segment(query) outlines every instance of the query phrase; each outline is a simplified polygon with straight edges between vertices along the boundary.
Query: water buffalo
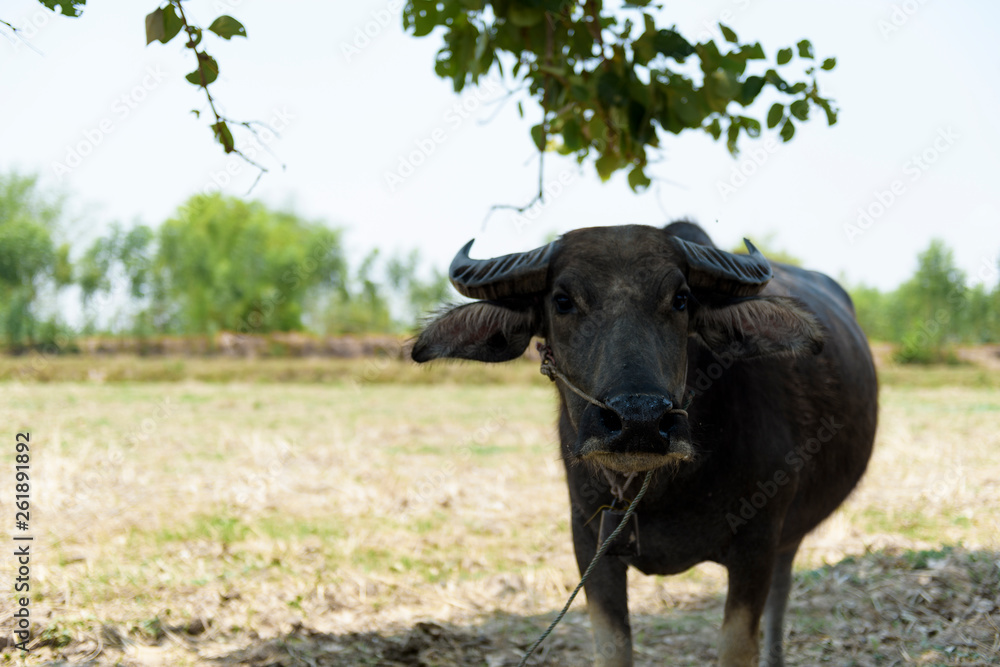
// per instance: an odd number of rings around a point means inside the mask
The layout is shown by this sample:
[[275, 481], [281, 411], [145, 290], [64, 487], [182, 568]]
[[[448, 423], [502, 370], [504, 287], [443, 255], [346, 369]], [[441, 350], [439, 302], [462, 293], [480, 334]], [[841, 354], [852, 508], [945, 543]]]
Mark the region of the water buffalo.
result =
[[728, 591], [718, 651], [718, 665], [744, 667], [759, 664], [759, 622], [764, 615], [764, 661], [772, 667], [783, 665], [782, 630], [794, 558], [802, 538], [835, 510], [861, 478], [871, 454], [877, 419], [877, 379], [867, 342], [857, 323], [850, 298], [839, 285], [823, 274], [769, 261], [747, 240], [748, 255], [720, 251], [698, 225], [677, 221], [664, 229], [635, 225], [578, 229], [534, 251], [483, 260], [469, 258], [470, 242], [453, 261], [449, 276], [459, 292], [478, 301], [452, 308], [428, 321], [411, 352], [417, 362], [445, 357], [497, 362], [521, 356], [534, 335], [545, 339], [544, 356], [559, 372], [559, 432], [571, 503], [574, 549], [582, 572], [598, 548], [598, 521], [587, 521], [605, 506], [628, 500], [622, 492], [636, 472], [657, 470], [650, 488], [637, 506], [638, 526], [629, 538], [639, 546], [602, 559], [585, 587], [595, 644], [595, 665], [631, 666], [632, 653], [625, 573], [630, 564], [646, 574], [676, 574], [706, 560], [728, 568]]

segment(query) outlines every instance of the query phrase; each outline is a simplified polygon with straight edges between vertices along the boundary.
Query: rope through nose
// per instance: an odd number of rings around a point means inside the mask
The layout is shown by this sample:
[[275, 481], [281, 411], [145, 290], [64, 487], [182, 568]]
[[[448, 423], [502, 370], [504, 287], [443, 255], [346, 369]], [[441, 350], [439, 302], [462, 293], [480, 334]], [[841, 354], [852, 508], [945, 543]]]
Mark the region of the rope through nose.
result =
[[[537, 341], [536, 346], [541, 358], [540, 372], [554, 382], [558, 379], [569, 389], [585, 400], [601, 408], [606, 409], [618, 414], [615, 410], [605, 403], [584, 392], [577, 387], [560, 371], [556, 367], [553, 353], [550, 346]], [[673, 407], [665, 412], [672, 414], [679, 414], [688, 418], [688, 413], [686, 409], [690, 403], [691, 396], [684, 408]]]

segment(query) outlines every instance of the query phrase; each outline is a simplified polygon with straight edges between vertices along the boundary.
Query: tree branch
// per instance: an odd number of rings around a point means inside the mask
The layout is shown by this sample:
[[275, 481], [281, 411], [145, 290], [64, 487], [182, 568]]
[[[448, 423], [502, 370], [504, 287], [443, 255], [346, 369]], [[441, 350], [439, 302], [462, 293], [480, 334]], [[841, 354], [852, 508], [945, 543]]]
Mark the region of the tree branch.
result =
[[20, 35], [21, 30], [10, 23], [0, 18], [0, 24], [6, 25], [11, 31], [15, 39], [32, 50], [40, 56], [45, 56], [42, 52], [28, 41], [22, 38]]
[[210, 108], [216, 121], [212, 128], [219, 143], [223, 145], [225, 152], [234, 154], [258, 170], [257, 176], [246, 193], [250, 194], [268, 169], [245, 154], [240, 149], [236, 148], [228, 129], [229, 124], [242, 126], [250, 132], [257, 140], [261, 137], [253, 125], [254, 121], [236, 121], [220, 114], [216, 106], [215, 101], [208, 87], [209, 83], [206, 76], [205, 65], [211, 58], [204, 50], [199, 50], [200, 37], [201, 29], [189, 23], [185, 14], [181, 0], [168, 0], [176, 8], [184, 30], [188, 36], [188, 40], [185, 46], [193, 51], [196, 57], [198, 74], [200, 81], [199, 85], [204, 91]]

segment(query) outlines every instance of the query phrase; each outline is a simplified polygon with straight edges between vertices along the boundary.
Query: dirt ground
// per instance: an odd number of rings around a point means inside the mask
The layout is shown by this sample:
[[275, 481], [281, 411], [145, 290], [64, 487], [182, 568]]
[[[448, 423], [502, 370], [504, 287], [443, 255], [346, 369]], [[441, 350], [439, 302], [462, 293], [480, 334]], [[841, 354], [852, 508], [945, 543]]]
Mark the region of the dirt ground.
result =
[[[532, 381], [510, 386], [259, 383], [218, 384], [184, 381], [161, 383], [5, 383], [0, 424], [33, 432], [33, 486], [32, 639], [26, 654], [9, 646], [13, 607], [10, 595], [0, 600], [1, 664], [336, 666], [510, 667], [553, 617], [578, 580], [569, 535], [566, 493], [553, 428], [554, 402], [550, 386]], [[809, 538], [800, 553], [787, 628], [789, 665], [1000, 665], [1000, 390], [952, 383], [929, 387], [883, 386], [880, 436], [868, 476], [846, 505]], [[704, 665], [713, 663], [725, 587], [725, 570], [707, 563], [676, 577], [629, 576], [637, 665]], [[582, 596], [529, 664], [574, 667], [590, 661], [589, 625]], [[9, 591], [13, 559], [3, 560], [4, 587]], [[4, 495], [3, 517], [10, 526], [12, 510]], [[6, 470], [13, 452], [2, 452]]]

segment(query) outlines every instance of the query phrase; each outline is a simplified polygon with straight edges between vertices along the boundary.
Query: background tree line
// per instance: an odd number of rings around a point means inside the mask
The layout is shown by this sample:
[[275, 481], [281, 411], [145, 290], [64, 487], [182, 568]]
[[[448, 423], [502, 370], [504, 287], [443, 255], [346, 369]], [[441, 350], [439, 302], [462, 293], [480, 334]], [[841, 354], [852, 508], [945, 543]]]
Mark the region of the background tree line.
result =
[[57, 241], [67, 236], [63, 200], [41, 190], [35, 176], [0, 174], [0, 342], [13, 352], [35, 347], [56, 345], [61, 348], [78, 335], [109, 335], [212, 334], [222, 331], [250, 334], [306, 330], [321, 334], [366, 333], [399, 333], [408, 330], [420, 315], [447, 299], [450, 290], [445, 274], [423, 267], [418, 252], [383, 258], [376, 248], [354, 266], [347, 259], [342, 231], [286, 210], [275, 210], [262, 203], [217, 195], [192, 197], [159, 226], [113, 224], [105, 234], [78, 248]]
[[[383, 259], [376, 248], [352, 265], [346, 256], [342, 231], [285, 210], [275, 210], [262, 203], [217, 195], [193, 197], [158, 227], [113, 224], [106, 233], [78, 249], [59, 241], [67, 236], [63, 199], [40, 189], [36, 176], [0, 173], [0, 342], [11, 352], [46, 346], [72, 350], [75, 336], [96, 334], [137, 336], [213, 334], [222, 331], [247, 334], [305, 330], [320, 334], [367, 333], [403, 333], [411, 329], [422, 315], [447, 300], [451, 293], [445, 273], [422, 266], [418, 252]], [[918, 256], [915, 274], [898, 288], [887, 292], [863, 284], [850, 287], [860, 323], [871, 340], [895, 343], [897, 361], [925, 363], [954, 361], [954, 344], [1000, 343], [1000, 267], [983, 265], [973, 281], [956, 266], [952, 251], [939, 239]], [[773, 239], [766, 236], [760, 246], [772, 260], [798, 263], [795, 257], [773, 247]]]

